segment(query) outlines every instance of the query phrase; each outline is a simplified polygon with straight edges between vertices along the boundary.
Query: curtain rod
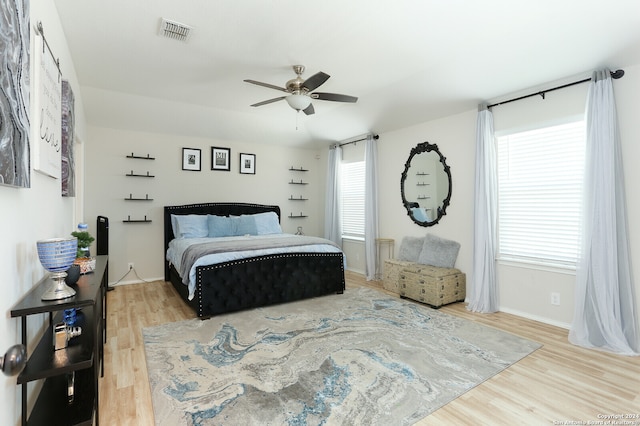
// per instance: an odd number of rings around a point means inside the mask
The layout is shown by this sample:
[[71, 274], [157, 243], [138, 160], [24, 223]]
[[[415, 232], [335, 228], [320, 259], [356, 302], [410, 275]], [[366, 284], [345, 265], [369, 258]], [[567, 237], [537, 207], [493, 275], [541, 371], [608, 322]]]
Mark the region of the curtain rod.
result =
[[[540, 96], [544, 99], [547, 92], [549, 92], [561, 89], [580, 84], [593, 80], [591, 78], [587, 78], [582, 80], [566, 84], [535, 93], [530, 94], [507, 100], [493, 104], [487, 106], [487, 110], [495, 106], [503, 105], [512, 102], [524, 99], [535, 96]], [[610, 73], [613, 79], [618, 79], [624, 76], [624, 70], [620, 69]]]
[[44, 43], [51, 56], [54, 61], [59, 72], [59, 74], [58, 78], [60, 79], [60, 75], [62, 74], [60, 67], [59, 59], [55, 57], [44, 35], [43, 26], [41, 21], [37, 22], [36, 33], [42, 36]]
[[[352, 144], [363, 141], [364, 141], [368, 138], [364, 138], [352, 141], [339, 144], [337, 144], [335, 145], [341, 147], [345, 145]], [[378, 140], [380, 135], [374, 134], [373, 137], [374, 140]]]

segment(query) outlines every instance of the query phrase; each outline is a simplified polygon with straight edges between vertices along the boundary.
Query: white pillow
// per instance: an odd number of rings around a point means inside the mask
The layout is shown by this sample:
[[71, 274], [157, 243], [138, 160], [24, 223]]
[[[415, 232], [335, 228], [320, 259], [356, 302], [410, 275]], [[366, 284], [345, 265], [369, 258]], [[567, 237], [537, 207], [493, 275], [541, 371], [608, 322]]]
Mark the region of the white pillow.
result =
[[192, 238], [207, 237], [209, 231], [207, 221], [207, 215], [172, 215], [172, 221], [174, 232], [174, 236], [177, 238]]
[[274, 212], [266, 212], [252, 215], [255, 219], [256, 231], [257, 229], [257, 235], [278, 234], [283, 232], [282, 231], [277, 214]]

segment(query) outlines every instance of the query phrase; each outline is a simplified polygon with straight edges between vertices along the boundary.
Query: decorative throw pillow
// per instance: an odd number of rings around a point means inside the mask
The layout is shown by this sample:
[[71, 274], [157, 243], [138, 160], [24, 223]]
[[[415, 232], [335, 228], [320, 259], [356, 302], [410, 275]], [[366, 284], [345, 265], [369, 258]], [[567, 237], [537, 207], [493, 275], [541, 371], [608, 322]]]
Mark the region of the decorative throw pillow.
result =
[[222, 237], [226, 237], [235, 235], [235, 229], [234, 224], [230, 218], [225, 216], [208, 215], [208, 237], [215, 238]]
[[431, 234], [427, 234], [424, 240], [424, 244], [418, 260], [419, 263], [438, 267], [453, 268], [457, 259], [460, 247], [459, 243], [454, 241], [441, 238]]
[[240, 216], [235, 216], [231, 217], [234, 224], [235, 230], [234, 232], [236, 236], [253, 235], [257, 235], [256, 221], [252, 215], [242, 215]]
[[417, 237], [405, 236], [402, 240], [401, 245], [399, 251], [398, 259], [403, 261], [418, 262], [419, 257], [424, 245], [424, 237]]
[[429, 218], [426, 210], [422, 208], [418, 207], [415, 207], [411, 209], [413, 216], [417, 221], [422, 222], [430, 222], [433, 221]]

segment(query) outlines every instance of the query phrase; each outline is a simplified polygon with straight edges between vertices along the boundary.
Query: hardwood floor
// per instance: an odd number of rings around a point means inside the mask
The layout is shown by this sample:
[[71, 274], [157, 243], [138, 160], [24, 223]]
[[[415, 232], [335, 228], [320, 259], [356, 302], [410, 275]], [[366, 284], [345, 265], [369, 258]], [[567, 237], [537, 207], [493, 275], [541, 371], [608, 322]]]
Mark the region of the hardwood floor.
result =
[[[549, 425], [567, 421], [580, 421], [584, 424], [606, 424], [606, 415], [639, 416], [634, 418], [618, 418], [619, 424], [640, 425], [640, 357], [624, 357], [577, 347], [568, 343], [566, 330], [504, 313], [480, 314], [468, 312], [463, 302], [443, 307], [441, 311], [537, 341], [545, 346], [529, 356], [421, 420], [417, 425], [467, 424], [472, 425]], [[100, 423], [104, 425], [129, 425], [142, 426], [154, 424], [152, 407], [141, 332], [144, 327], [196, 317], [193, 311], [186, 306], [169, 283], [157, 282], [120, 286], [108, 294], [108, 336], [105, 348], [105, 375], [100, 381]], [[379, 282], [366, 282], [362, 276], [347, 272], [347, 287], [365, 286], [384, 291]]]

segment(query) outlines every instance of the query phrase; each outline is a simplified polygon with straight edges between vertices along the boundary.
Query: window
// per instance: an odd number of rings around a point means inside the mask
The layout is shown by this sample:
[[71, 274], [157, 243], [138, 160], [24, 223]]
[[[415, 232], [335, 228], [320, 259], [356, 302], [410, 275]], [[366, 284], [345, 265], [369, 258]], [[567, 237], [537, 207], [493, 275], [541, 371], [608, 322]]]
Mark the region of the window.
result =
[[342, 224], [342, 234], [343, 238], [364, 238], [364, 213], [365, 191], [365, 161], [342, 163], [341, 168]]
[[498, 258], [574, 268], [578, 257], [580, 241], [580, 215], [582, 203], [583, 176], [585, 156], [585, 130], [582, 121], [497, 137], [498, 173]]

